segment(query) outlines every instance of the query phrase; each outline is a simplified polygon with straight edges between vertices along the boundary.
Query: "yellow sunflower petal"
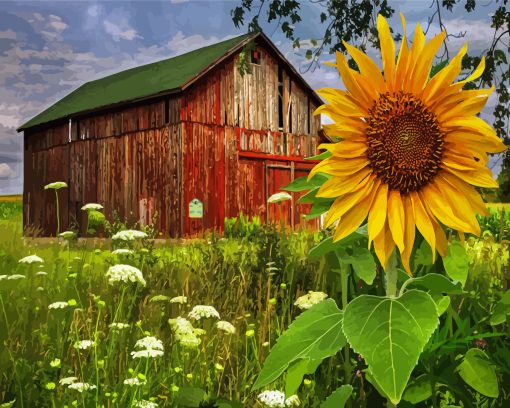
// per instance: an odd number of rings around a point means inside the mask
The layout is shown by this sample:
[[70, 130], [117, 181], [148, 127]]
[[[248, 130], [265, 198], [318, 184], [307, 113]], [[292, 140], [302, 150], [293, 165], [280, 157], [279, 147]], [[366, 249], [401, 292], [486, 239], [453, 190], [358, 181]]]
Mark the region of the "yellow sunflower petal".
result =
[[394, 90], [395, 62], [395, 46], [390, 30], [389, 26], [386, 20], [383, 16], [379, 14], [377, 18], [377, 25], [379, 36], [381, 48], [382, 64], [383, 65], [384, 77], [387, 83], [387, 90]]
[[437, 120], [441, 123], [449, 120], [457, 116], [469, 116], [478, 114], [485, 106], [490, 95], [494, 89], [494, 85], [490, 89], [484, 90], [485, 92], [479, 94], [479, 96], [467, 99], [453, 106], [451, 104], [449, 110], [445, 110], [442, 112], [437, 112], [436, 114]]
[[335, 123], [333, 124], [328, 124], [323, 126], [323, 130], [328, 137], [336, 137], [347, 140], [353, 140], [351, 139], [362, 140], [366, 140], [366, 136], [361, 128], [344, 126]]
[[491, 171], [487, 168], [475, 170], [459, 170], [444, 166], [444, 170], [471, 184], [475, 186], [489, 188], [498, 188], [499, 186], [498, 182], [493, 179]]
[[322, 197], [329, 198], [338, 197], [342, 195], [346, 194], [354, 190], [363, 179], [373, 172], [368, 168], [364, 168], [358, 172], [346, 178], [342, 178], [334, 177], [325, 182], [319, 189], [317, 193], [316, 197]]
[[405, 218], [404, 209], [401, 197], [400, 192], [396, 190], [390, 190], [388, 194], [388, 221], [390, 230], [392, 234], [393, 239], [402, 254], [405, 247], [404, 242], [404, 226]]
[[481, 215], [488, 216], [489, 212], [486, 205], [480, 195], [473, 186], [460, 179], [456, 176], [447, 172], [443, 172], [438, 175], [455, 188], [459, 190], [468, 200], [471, 206], [477, 213]]
[[352, 96], [364, 109], [368, 110], [371, 106], [371, 101], [362, 89], [361, 89], [353, 75], [354, 71], [349, 68], [347, 63], [343, 54], [337, 51], [336, 53], [337, 67], [341, 75], [342, 80], [345, 86], [348, 91]]
[[[446, 34], [445, 32], [441, 32], [426, 44], [416, 57], [417, 59], [416, 64], [413, 70], [410, 90], [417, 94], [422, 91], [422, 90], [429, 78], [433, 60], [439, 48], [440, 48], [444, 41]], [[424, 42], [424, 35], [423, 40]]]
[[451, 83], [459, 74], [461, 70], [461, 61], [467, 50], [467, 44], [465, 44], [456, 56], [452, 59], [450, 63], [436, 74], [428, 83], [425, 87], [422, 93], [422, 99], [425, 104], [428, 105], [436, 98], [440, 96]]
[[309, 173], [308, 180], [309, 180], [316, 174], [320, 172], [332, 175], [333, 176], [348, 176], [356, 173], [367, 166], [368, 166], [369, 162], [366, 158], [359, 158], [345, 159], [333, 156], [323, 160], [315, 166], [313, 168]]
[[439, 117], [445, 113], [455, 108], [459, 104], [471, 99], [483, 98], [485, 96], [489, 96], [493, 91], [494, 87], [487, 89], [470, 90], [464, 91], [459, 91], [451, 94], [443, 98], [438, 99], [434, 104], [429, 106], [430, 109], [435, 112], [436, 116]]
[[401, 257], [404, 268], [409, 276], [412, 276], [412, 272], [410, 266], [410, 257], [413, 249], [415, 236], [415, 227], [414, 212], [412, 203], [411, 199], [409, 195], [405, 195], [402, 199], [404, 208], [405, 218], [405, 224], [404, 239], [405, 249], [401, 253]]
[[469, 231], [471, 228], [468, 223], [454, 214], [450, 206], [444, 204], [448, 203], [446, 200], [446, 194], [442, 194], [433, 184], [429, 184], [420, 190], [419, 194], [423, 202], [433, 216], [439, 220], [443, 224], [451, 228], [458, 230]]
[[370, 194], [374, 186], [374, 177], [369, 177], [358, 184], [357, 189], [336, 199], [327, 213], [324, 222], [326, 229], [336, 221], [340, 219], [344, 214]]
[[432, 252], [433, 262], [435, 262], [436, 250], [436, 237], [433, 225], [431, 221], [427, 211], [423, 203], [421, 198], [417, 192], [412, 192], [408, 195], [410, 196], [414, 211], [414, 218], [418, 229], [421, 234], [427, 242], [431, 248]]
[[403, 36], [398, 56], [396, 65], [395, 86], [395, 90], [403, 90], [404, 79], [406, 75], [409, 58], [409, 51], [407, 43], [406, 30], [406, 22], [404, 17], [402, 13], [400, 13], [403, 29]]
[[359, 141], [361, 142], [345, 140], [335, 143], [327, 143], [319, 145], [318, 149], [325, 149], [332, 153], [334, 156], [346, 158], [352, 158], [364, 156], [366, 151], [368, 147], [365, 141]]
[[374, 61], [368, 56], [363, 52], [343, 41], [343, 43], [347, 50], [358, 66], [360, 72], [364, 77], [369, 78], [374, 87], [376, 91], [382, 93], [386, 91], [386, 84], [382, 75], [378, 67]]
[[[331, 88], [323, 88], [316, 91], [318, 94], [327, 100], [339, 111], [348, 116], [364, 117], [368, 112], [355, 102], [350, 95], [343, 91]], [[322, 113], [323, 108], [324, 104], [315, 110], [314, 114]]]
[[392, 235], [389, 229], [388, 222], [386, 222], [384, 228], [380, 232], [374, 239], [374, 248], [377, 256], [383, 268], [386, 269], [387, 263], [390, 256], [395, 247], [395, 244], [392, 238]]
[[336, 241], [340, 240], [346, 237], [356, 230], [366, 218], [374, 198], [374, 196], [378, 189], [380, 182], [376, 180], [369, 194], [364, 198], [354, 207], [353, 207], [342, 216], [335, 232], [333, 240]]
[[479, 64], [475, 70], [470, 76], [465, 79], [454, 84], [455, 85], [462, 85], [462, 86], [466, 83], [477, 79], [482, 75], [484, 70], [485, 70], [485, 57], [482, 57]]
[[484, 165], [484, 166], [488, 164], [489, 158], [485, 151], [478, 145], [462, 145], [450, 142], [447, 142], [443, 145], [446, 147], [444, 157], [453, 157], [460, 161], [461, 163], [465, 163], [473, 159], [478, 162]]
[[404, 89], [412, 91], [412, 82], [414, 78], [414, 73], [419, 67], [419, 56], [422, 52], [425, 44], [425, 36], [423, 32], [420, 24], [418, 23], [415, 29], [414, 36], [409, 53], [409, 60], [408, 64], [407, 73], [404, 80]]
[[478, 235], [480, 234], [480, 227], [472, 209], [471, 204], [467, 198], [457, 189], [449, 183], [442, 177], [438, 175], [431, 186], [436, 187], [441, 193], [444, 198], [443, 203], [443, 207], [449, 207], [452, 213], [456, 215], [458, 219], [462, 221], [470, 227], [467, 229], [463, 229], [457, 228], [455, 229], [460, 230]]
[[468, 146], [476, 145], [484, 151], [491, 153], [497, 153], [505, 151], [508, 147], [497, 136], [490, 133], [483, 134], [459, 128], [455, 130], [447, 132], [445, 136], [445, 142], [449, 142], [461, 145], [470, 145]]
[[375, 197], [369, 212], [368, 221], [368, 247], [370, 248], [371, 243], [374, 239], [381, 231], [384, 227], [386, 220], [387, 211], [388, 191], [388, 185], [385, 183], [383, 183], [376, 193]]

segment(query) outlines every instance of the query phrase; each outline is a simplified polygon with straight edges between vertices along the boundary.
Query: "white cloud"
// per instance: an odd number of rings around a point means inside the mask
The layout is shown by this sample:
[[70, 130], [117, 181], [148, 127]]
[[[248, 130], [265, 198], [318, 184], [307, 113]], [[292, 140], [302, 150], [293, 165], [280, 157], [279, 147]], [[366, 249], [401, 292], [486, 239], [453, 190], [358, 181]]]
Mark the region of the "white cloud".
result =
[[178, 31], [167, 44], [167, 48], [171, 51], [176, 54], [180, 54], [191, 51], [195, 49], [203, 47], [227, 40], [236, 36], [233, 35], [228, 35], [222, 38], [219, 38], [215, 36], [211, 36], [206, 39], [201, 35], [197, 35], [185, 36], [182, 31]]
[[0, 179], [9, 179], [15, 176], [15, 173], [7, 163], [0, 163]]
[[64, 22], [61, 18], [61, 17], [54, 15], [51, 14], [49, 17], [49, 25], [53, 28], [59, 33], [63, 31], [70, 26]]
[[119, 26], [107, 20], [105, 20], [102, 22], [106, 32], [112, 36], [115, 41], [120, 41], [121, 39], [130, 41], [136, 38], [141, 38], [137, 33], [136, 29], [131, 28], [123, 29]]
[[0, 39], [15, 40], [17, 39], [16, 33], [10, 29], [5, 31], [0, 31]]

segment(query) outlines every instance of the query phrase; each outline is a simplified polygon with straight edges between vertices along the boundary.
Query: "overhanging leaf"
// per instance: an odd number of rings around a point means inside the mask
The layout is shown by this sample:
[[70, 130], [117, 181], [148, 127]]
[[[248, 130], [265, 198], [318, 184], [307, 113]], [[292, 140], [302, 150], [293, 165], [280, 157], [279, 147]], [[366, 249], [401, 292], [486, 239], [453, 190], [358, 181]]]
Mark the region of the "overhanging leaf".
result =
[[350, 385], [342, 385], [333, 392], [325, 401], [321, 403], [320, 408], [344, 408], [345, 404], [351, 395], [354, 388]]
[[291, 395], [295, 394], [302, 382], [304, 375], [314, 373], [322, 360], [311, 360], [308, 358], [302, 359], [296, 361], [289, 366], [285, 380], [285, 395]]
[[332, 156], [332, 153], [327, 150], [317, 155], [313, 156], [304, 158], [306, 160], [323, 160], [327, 158]]
[[420, 288], [428, 290], [432, 294], [459, 294], [464, 293], [459, 283], [455, 284], [444, 276], [439, 274], [433, 273], [429, 273], [425, 275], [417, 278], [411, 278], [406, 281], [406, 288]]
[[203, 400], [204, 401], [207, 395], [203, 389], [195, 387], [184, 387], [180, 388], [176, 395], [176, 402], [178, 406], [192, 408], [198, 408]]
[[373, 378], [384, 393], [395, 405], [399, 402], [412, 372], [418, 361], [420, 355], [439, 322], [437, 314], [436, 304], [428, 293], [416, 290], [412, 290], [397, 298], [378, 297], [369, 295], [359, 296], [349, 303], [344, 312], [343, 330], [349, 343], [354, 350], [363, 356], [369, 368]]
[[372, 254], [366, 247], [366, 245], [354, 245], [353, 243], [351, 253], [350, 255], [347, 250], [342, 248], [336, 251], [338, 256], [341, 261], [352, 265], [353, 269], [357, 276], [369, 285], [371, 285], [376, 275], [376, 265]]
[[463, 245], [458, 241], [454, 241], [448, 245], [448, 251], [447, 255], [443, 260], [443, 264], [447, 275], [455, 281], [460, 282], [463, 288], [466, 282], [468, 274], [469, 262], [469, 258], [467, 254]]
[[473, 348], [468, 350], [461, 364], [458, 366], [459, 374], [466, 383], [478, 392], [488, 397], [495, 398], [499, 396], [498, 384], [495, 369], [483, 350]]
[[300, 359], [309, 359], [313, 361], [322, 360], [333, 355], [347, 343], [342, 330], [342, 321], [343, 313], [332, 299], [328, 299], [315, 305], [300, 315], [278, 339], [264, 363], [263, 367], [252, 389], [256, 390], [268, 384], [276, 379], [288, 368], [290, 364]]
[[322, 185], [326, 181], [332, 176], [322, 173], [318, 173], [313, 176], [310, 180], [307, 180], [308, 176], [305, 176], [297, 178], [287, 185], [280, 190], [295, 192], [310, 190]]
[[490, 325], [497, 325], [506, 322], [506, 318], [510, 313], [510, 291], [506, 291], [503, 296], [501, 300], [497, 302], [492, 312], [490, 320]]
[[356, 241], [361, 240], [366, 243], [367, 235], [365, 234], [365, 230], [363, 226], [357, 230], [343, 239], [337, 242], [333, 242], [333, 237], [329, 237], [320, 242], [320, 243], [311, 249], [308, 255], [309, 260], [313, 260], [318, 259], [330, 252], [332, 252], [338, 249], [344, 248]]
[[406, 388], [402, 398], [404, 400], [412, 403], [413, 404], [417, 404], [430, 398], [433, 394], [433, 383], [430, 376], [426, 374], [423, 374], [410, 382]]
[[439, 294], [431, 294], [431, 295], [433, 299], [436, 304], [438, 315], [439, 316], [441, 316], [447, 309], [450, 304], [451, 300], [449, 296], [447, 295], [444, 296]]

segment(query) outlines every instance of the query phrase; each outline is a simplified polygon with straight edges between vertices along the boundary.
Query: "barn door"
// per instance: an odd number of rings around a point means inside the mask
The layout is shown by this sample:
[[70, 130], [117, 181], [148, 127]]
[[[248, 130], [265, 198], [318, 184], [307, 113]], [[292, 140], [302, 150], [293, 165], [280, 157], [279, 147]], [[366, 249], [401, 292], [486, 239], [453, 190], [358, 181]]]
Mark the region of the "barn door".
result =
[[291, 165], [275, 164], [266, 163], [265, 172], [265, 191], [267, 211], [266, 212], [266, 222], [270, 223], [275, 222], [279, 223], [281, 221], [287, 225], [294, 226], [294, 218], [292, 200], [284, 201], [278, 204], [273, 204], [267, 203], [268, 198], [273, 194], [283, 191], [280, 189], [291, 182], [293, 178], [293, 168]]

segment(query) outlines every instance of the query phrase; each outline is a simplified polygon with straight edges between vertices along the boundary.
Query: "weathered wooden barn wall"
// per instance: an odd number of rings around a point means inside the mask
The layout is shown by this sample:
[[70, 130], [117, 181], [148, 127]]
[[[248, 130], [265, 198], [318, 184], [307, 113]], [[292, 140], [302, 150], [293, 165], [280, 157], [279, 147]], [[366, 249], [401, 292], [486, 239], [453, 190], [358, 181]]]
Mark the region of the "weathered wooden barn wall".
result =
[[[223, 227], [223, 218], [237, 216], [241, 210], [247, 215], [259, 215], [264, 222], [280, 218], [290, 225], [305, 225], [302, 215], [309, 209], [309, 205], [296, 203], [300, 194], [293, 193], [293, 201], [279, 205], [267, 204], [267, 198], [295, 178], [305, 175], [313, 165], [302, 158], [316, 154], [320, 119], [311, 115], [318, 105], [284, 63], [280, 63], [272, 52], [259, 45], [260, 65], [252, 65], [252, 74], [241, 75], [237, 66], [238, 56], [234, 55], [211, 70], [206, 75], [179, 94], [159, 97], [109, 111], [75, 117], [70, 125], [64, 122], [36, 132], [29, 130], [25, 135], [27, 153], [25, 165], [25, 225], [40, 226], [46, 234], [55, 234], [55, 193], [42, 189], [46, 183], [59, 180], [67, 181], [70, 188], [60, 190], [61, 208], [61, 229], [78, 226], [83, 234], [87, 218], [81, 208], [85, 203], [96, 202], [104, 204], [106, 216], [110, 219], [116, 210], [122, 220], [148, 222], [158, 213], [157, 229], [167, 236], [193, 235], [207, 229]], [[191, 219], [188, 215], [188, 202], [197, 197], [204, 205], [203, 219]], [[279, 91], [283, 110], [279, 115]]]

